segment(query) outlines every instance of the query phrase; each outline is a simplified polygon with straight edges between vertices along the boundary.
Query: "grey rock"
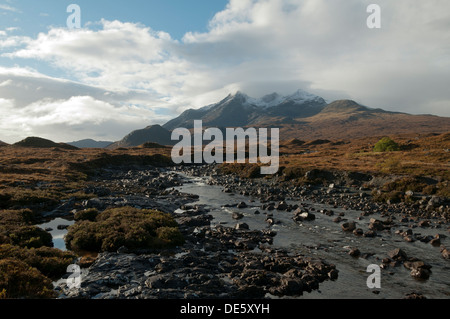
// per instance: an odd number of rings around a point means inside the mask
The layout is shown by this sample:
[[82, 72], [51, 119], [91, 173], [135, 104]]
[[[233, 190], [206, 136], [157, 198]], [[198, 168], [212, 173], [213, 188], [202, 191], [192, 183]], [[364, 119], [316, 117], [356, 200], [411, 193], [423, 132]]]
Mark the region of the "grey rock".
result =
[[244, 216], [242, 213], [237, 212], [233, 212], [232, 214], [232, 218], [236, 220], [242, 219]]
[[398, 248], [388, 252], [388, 256], [394, 260], [406, 260], [408, 258], [407, 255], [402, 249]]
[[245, 223], [238, 223], [235, 227], [236, 230], [249, 230], [249, 225]]
[[352, 231], [356, 229], [356, 223], [354, 222], [347, 222], [341, 225], [341, 226], [344, 232], [345, 231]]

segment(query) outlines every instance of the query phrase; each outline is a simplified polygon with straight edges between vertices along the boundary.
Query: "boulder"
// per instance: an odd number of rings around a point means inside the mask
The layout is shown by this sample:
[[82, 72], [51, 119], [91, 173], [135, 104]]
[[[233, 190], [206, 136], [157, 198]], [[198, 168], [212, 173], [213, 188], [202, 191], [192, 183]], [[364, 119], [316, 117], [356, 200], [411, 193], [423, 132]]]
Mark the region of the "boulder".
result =
[[421, 280], [425, 280], [429, 279], [430, 275], [430, 271], [427, 269], [422, 268], [418, 268], [416, 269], [412, 269], [410, 274], [413, 278]]
[[237, 212], [233, 212], [232, 214], [232, 218], [236, 220], [242, 219], [244, 216], [242, 213]]
[[238, 223], [235, 227], [236, 230], [249, 230], [249, 225], [245, 223]]
[[347, 222], [341, 225], [341, 226], [343, 230], [344, 231], [348, 231], [350, 232], [355, 230], [356, 228], [356, 223], [354, 222]]
[[369, 229], [377, 231], [381, 231], [385, 229], [385, 227], [382, 221], [378, 220], [371, 218], [373, 219], [370, 219]]
[[356, 258], [360, 256], [361, 254], [360, 250], [356, 248], [354, 248], [350, 250], [349, 255]]
[[242, 209], [243, 208], [247, 208], [248, 207], [246, 203], [245, 202], [241, 202], [237, 204], [237, 208]]
[[446, 247], [442, 246], [441, 247], [441, 254], [444, 259], [450, 259], [450, 252]]
[[389, 252], [388, 251], [388, 255], [391, 259], [399, 261], [403, 261], [407, 259], [407, 255], [402, 249], [398, 248], [393, 250]]
[[300, 210], [296, 210], [296, 212], [294, 212], [294, 216], [293, 217], [294, 221], [298, 222], [307, 221], [311, 221], [315, 220], [315, 215], [311, 213], [307, 212], [303, 212]]

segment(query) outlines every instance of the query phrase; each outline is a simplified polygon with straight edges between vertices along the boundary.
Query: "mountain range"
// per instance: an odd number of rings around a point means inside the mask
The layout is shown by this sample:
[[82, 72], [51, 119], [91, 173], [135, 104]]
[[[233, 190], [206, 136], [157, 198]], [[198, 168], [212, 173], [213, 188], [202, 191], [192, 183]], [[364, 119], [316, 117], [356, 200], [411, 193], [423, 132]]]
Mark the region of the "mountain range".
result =
[[143, 129], [137, 130], [132, 132], [126, 136], [121, 140], [112, 144], [107, 147], [109, 149], [114, 149], [122, 147], [129, 147], [138, 146], [148, 142], [155, 143], [162, 145], [173, 145], [176, 143], [171, 140], [171, 132], [159, 125], [152, 125], [154, 126], [149, 126]]
[[83, 140], [66, 143], [73, 146], [74, 146], [78, 148], [105, 148], [110, 145], [114, 143], [110, 141], [96, 141], [92, 139], [85, 139]]
[[153, 142], [164, 145], [173, 145], [177, 142], [171, 141], [171, 131], [177, 128], [193, 129], [194, 120], [203, 120], [203, 128], [212, 127], [222, 128], [231, 127], [248, 127], [267, 128], [276, 127], [280, 128], [280, 139], [285, 140], [296, 138], [304, 140], [323, 139], [349, 139], [363, 137], [415, 133], [441, 133], [450, 131], [450, 118], [430, 115], [415, 115], [370, 108], [351, 100], [339, 100], [328, 103], [321, 97], [298, 89], [294, 94], [283, 96], [277, 93], [269, 94], [259, 99], [253, 98], [242, 92], [238, 92], [225, 98], [217, 103], [197, 109], [190, 109], [163, 125], [155, 125], [132, 132], [120, 141], [113, 144], [107, 148], [128, 147], [137, 146], [147, 142]]

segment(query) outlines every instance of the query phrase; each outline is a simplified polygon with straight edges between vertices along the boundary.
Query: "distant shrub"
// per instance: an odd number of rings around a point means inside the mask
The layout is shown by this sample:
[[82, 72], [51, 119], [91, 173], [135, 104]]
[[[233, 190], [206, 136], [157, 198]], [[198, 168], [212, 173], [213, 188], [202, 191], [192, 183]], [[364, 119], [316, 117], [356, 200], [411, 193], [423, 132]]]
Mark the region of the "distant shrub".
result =
[[374, 191], [372, 194], [374, 202], [375, 201], [392, 204], [401, 202], [403, 199], [403, 193], [399, 191], [381, 192], [383, 191]]
[[384, 137], [376, 143], [374, 147], [374, 152], [384, 152], [399, 151], [400, 149], [399, 145], [389, 137]]
[[70, 227], [65, 239], [68, 248], [77, 251], [81, 250], [90, 251], [115, 251], [120, 247], [125, 246], [129, 249], [144, 249], [165, 248], [183, 244], [182, 236], [174, 219], [168, 214], [153, 210], [140, 209], [129, 207], [122, 207], [109, 209], [97, 215], [95, 221], [83, 220]]
[[219, 166], [219, 170], [221, 174], [228, 175], [235, 174], [241, 177], [242, 178], [246, 178], [250, 179], [257, 178], [261, 177], [261, 169], [259, 165], [255, 164], [233, 163], [224, 163]]
[[428, 184], [424, 182], [418, 177], [406, 177], [404, 178], [398, 179], [388, 183], [383, 186], [383, 190], [388, 192], [393, 191], [400, 191], [404, 192], [409, 191], [418, 192], [422, 192], [425, 188], [429, 186]]
[[0, 298], [6, 299], [27, 298], [31, 299], [42, 298], [54, 298], [55, 294], [51, 280], [43, 275], [39, 270], [30, 266], [24, 262], [16, 259], [8, 258], [0, 260]]

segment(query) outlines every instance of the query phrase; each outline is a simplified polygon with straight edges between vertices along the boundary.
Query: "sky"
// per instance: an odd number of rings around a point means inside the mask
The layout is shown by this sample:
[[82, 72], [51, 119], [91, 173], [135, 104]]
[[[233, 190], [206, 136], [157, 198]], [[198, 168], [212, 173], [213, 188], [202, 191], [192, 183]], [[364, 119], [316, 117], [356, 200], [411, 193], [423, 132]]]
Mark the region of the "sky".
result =
[[[199, 108], [219, 101], [231, 93], [242, 91], [255, 98], [274, 92], [290, 94], [300, 89], [319, 95], [327, 100], [351, 99], [370, 107], [415, 114], [450, 115], [450, 2], [446, 0], [235, 0], [130, 0], [124, 1], [88, 0], [0, 0], [0, 140], [13, 143], [30, 136], [38, 136], [60, 142], [69, 142], [87, 138], [116, 141], [132, 131], [154, 124], [163, 124], [188, 108]], [[369, 29], [367, 6], [374, 2], [381, 8], [381, 28]], [[73, 12], [66, 12], [71, 3], [80, 7], [80, 28], [69, 28], [67, 21]]]

